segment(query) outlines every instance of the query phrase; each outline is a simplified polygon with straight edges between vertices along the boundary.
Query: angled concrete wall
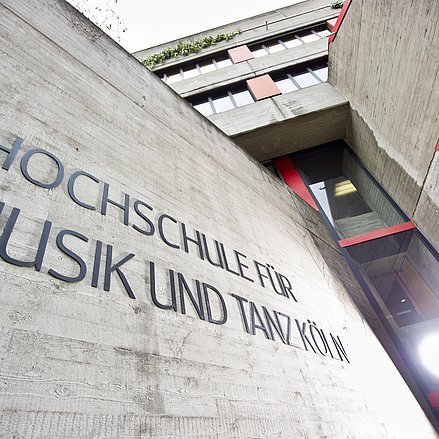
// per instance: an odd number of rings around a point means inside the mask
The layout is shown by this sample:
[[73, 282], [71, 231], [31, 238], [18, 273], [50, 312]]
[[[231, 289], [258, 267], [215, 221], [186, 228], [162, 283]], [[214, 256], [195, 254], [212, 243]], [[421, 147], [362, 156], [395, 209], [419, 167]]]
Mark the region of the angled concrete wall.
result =
[[439, 174], [436, 146], [439, 134], [438, 108], [439, 104], [439, 90], [437, 86], [439, 65], [436, 61], [439, 55], [439, 34], [437, 28], [439, 13], [439, 2], [432, 0], [390, 2], [385, 0], [353, 0], [338, 34], [330, 49], [330, 82], [349, 100], [351, 107], [351, 123], [346, 139], [377, 178], [438, 250], [439, 204], [437, 181]]
[[[135, 60], [62, 0], [1, 0], [0, 5], [0, 160], [0, 222], [2, 235], [0, 241], [0, 437], [11, 438], [275, 438], [437, 438], [418, 405], [345, 290], [342, 280], [324, 260], [326, 242], [319, 234], [317, 217], [304, 218], [300, 201], [236, 145]], [[219, 248], [222, 268], [206, 259], [204, 235], [213, 254]], [[188, 252], [184, 252], [184, 235], [201, 240], [202, 260], [198, 245], [186, 239]], [[171, 303], [173, 291], [178, 301]]]

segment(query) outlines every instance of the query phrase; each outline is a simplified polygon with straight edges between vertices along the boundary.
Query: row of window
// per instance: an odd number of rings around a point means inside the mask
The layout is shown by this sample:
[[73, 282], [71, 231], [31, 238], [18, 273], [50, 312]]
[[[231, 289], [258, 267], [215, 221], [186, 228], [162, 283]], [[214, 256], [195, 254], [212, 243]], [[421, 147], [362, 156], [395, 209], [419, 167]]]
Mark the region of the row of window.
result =
[[[222, 91], [214, 96], [208, 96], [200, 97], [192, 101], [193, 107], [205, 116], [208, 116], [235, 108], [241, 107], [256, 102], [244, 83], [240, 83], [231, 90]], [[282, 94], [308, 87], [320, 83], [327, 81], [328, 71], [327, 62], [319, 64], [315, 64], [310, 67], [303, 67], [297, 70], [290, 72], [275, 73], [271, 75], [273, 80], [278, 87]]]
[[256, 44], [248, 47], [255, 58], [261, 57], [269, 54], [279, 52], [286, 49], [295, 47], [324, 38], [329, 35], [329, 32], [323, 24], [314, 28], [295, 33], [291, 33], [283, 36], [281, 38], [277, 38], [261, 43]]
[[161, 78], [165, 83], [170, 84], [180, 81], [184, 79], [188, 79], [196, 76], [223, 68], [233, 64], [229, 58], [227, 54], [218, 54], [214, 58], [210, 58], [200, 62], [193, 64], [188, 65], [182, 68], [180, 67], [172, 69], [164, 73]]
[[318, 64], [311, 67], [306, 67], [304, 70], [293, 73], [286, 72], [281, 75], [275, 76], [273, 79], [282, 94], [308, 87], [319, 83], [326, 82], [328, 78], [328, 69], [327, 62], [323, 64]]
[[[278, 52], [290, 48], [294, 47], [324, 38], [330, 33], [323, 24], [313, 28], [298, 32], [294, 32], [281, 37], [272, 39], [250, 46], [249, 47], [255, 58]], [[161, 78], [165, 83], [170, 84], [229, 66], [233, 64], [227, 53], [222, 52], [211, 58], [170, 69], [165, 72], [160, 72]]]

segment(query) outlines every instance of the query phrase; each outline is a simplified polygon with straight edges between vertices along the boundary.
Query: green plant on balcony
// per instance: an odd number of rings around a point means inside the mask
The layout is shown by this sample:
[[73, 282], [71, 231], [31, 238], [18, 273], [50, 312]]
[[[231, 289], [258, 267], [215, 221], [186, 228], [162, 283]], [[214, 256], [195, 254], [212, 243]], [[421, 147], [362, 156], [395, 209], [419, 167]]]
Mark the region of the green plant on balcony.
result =
[[344, 1], [342, 0], [336, 0], [334, 1], [333, 1], [330, 5], [332, 9], [338, 9], [343, 7], [343, 5]]
[[162, 63], [169, 59], [175, 58], [179, 56], [186, 56], [191, 54], [200, 52], [203, 49], [222, 41], [228, 41], [235, 37], [240, 31], [238, 30], [230, 33], [220, 34], [213, 36], [208, 36], [204, 38], [187, 42], [180, 41], [175, 47], [167, 48], [160, 52], [152, 55], [141, 61], [146, 67], [152, 68], [157, 64]]

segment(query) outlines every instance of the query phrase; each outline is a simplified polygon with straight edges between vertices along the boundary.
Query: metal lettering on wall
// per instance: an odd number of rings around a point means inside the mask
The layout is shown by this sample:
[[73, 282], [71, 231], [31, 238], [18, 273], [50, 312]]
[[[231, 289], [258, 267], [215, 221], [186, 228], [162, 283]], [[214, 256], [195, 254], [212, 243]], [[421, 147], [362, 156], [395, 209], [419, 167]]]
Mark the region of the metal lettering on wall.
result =
[[[20, 161], [20, 172], [30, 183], [45, 190], [54, 190], [65, 182], [70, 200], [85, 209], [97, 210], [95, 206], [79, 198], [76, 190], [78, 179], [85, 179], [96, 194], [102, 182], [103, 188], [99, 210], [102, 215], [106, 215], [109, 204], [122, 210], [123, 224], [146, 236], [158, 236], [163, 244], [175, 250], [191, 253], [196, 249], [197, 256], [211, 265], [252, 283], [256, 283], [289, 300], [298, 302], [292, 284], [286, 275], [276, 271], [273, 265], [250, 259], [242, 252], [228, 248], [221, 242], [197, 230], [190, 233], [186, 224], [165, 213], [160, 213], [155, 221], [149, 215], [156, 211], [152, 206], [125, 193], [123, 204], [110, 198], [110, 188], [109, 184], [82, 170], [77, 170], [65, 178], [64, 166], [61, 160], [51, 153], [39, 148], [31, 148], [24, 153]], [[46, 273], [64, 282], [75, 283], [85, 280], [87, 273], [91, 270], [90, 286], [110, 292], [112, 276], [117, 273], [128, 296], [133, 300], [137, 297], [124, 271], [124, 265], [137, 256], [131, 252], [122, 257], [114, 257], [115, 251], [112, 245], [90, 238], [75, 230], [62, 229], [53, 237], [53, 223], [47, 220], [43, 223], [38, 245], [33, 260], [20, 260], [8, 255], [8, 244], [21, 210], [12, 206], [0, 240], [0, 258], [11, 264], [23, 267], [31, 267], [40, 272], [49, 239], [53, 239], [58, 249], [77, 264], [76, 276], [68, 276], [50, 267]], [[323, 356], [329, 356], [337, 360], [350, 362], [339, 337], [318, 327], [314, 321], [308, 320], [302, 322], [280, 311], [267, 309], [243, 297], [232, 293], [236, 306], [235, 310], [239, 315], [246, 333], [254, 335], [259, 331], [269, 340], [277, 340], [286, 345], [307, 350]], [[222, 293], [215, 286], [197, 279], [188, 280], [183, 273], [168, 269], [166, 275], [169, 284], [168, 299], [165, 304], [157, 293], [157, 270], [154, 261], [147, 261], [149, 277], [149, 292], [153, 304], [159, 308], [185, 314], [187, 302], [192, 305], [199, 319], [218, 325], [225, 325], [230, 314]], [[40, 181], [29, 173], [29, 164], [36, 155], [41, 155], [51, 160], [56, 168], [55, 175], [51, 175], [48, 181]], [[88, 261], [69, 247], [64, 240], [66, 236], [85, 242], [94, 242], [94, 255]], [[1, 168], [8, 172], [16, 159], [24, 140], [18, 137], [11, 147], [0, 145], [0, 150], [7, 153]], [[0, 201], [0, 215], [7, 215], [5, 202]], [[294, 332], [302, 344], [297, 346], [292, 340]], [[180, 242], [172, 239], [170, 230], [180, 238]], [[104, 275], [101, 284], [98, 279], [102, 268]]]

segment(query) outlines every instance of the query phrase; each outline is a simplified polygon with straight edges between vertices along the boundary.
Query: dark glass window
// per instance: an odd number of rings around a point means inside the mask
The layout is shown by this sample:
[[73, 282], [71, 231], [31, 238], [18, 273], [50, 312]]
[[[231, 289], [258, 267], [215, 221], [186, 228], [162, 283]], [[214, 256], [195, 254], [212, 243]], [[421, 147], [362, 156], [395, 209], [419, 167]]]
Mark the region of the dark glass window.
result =
[[[352, 152], [341, 142], [335, 142], [321, 147], [291, 155], [291, 159], [295, 167], [303, 177], [314, 197], [321, 208], [321, 212], [332, 234], [342, 238], [351, 238], [340, 241], [341, 250], [368, 298], [395, 343], [424, 396], [439, 388], [439, 375], [437, 349], [439, 338], [439, 254], [428, 242], [390, 198]], [[425, 401], [420, 399], [421, 404], [425, 405]]]
[[359, 164], [349, 150], [343, 147], [335, 147], [322, 150], [313, 154], [308, 154], [295, 158], [294, 162], [305, 174], [309, 180], [309, 186], [328, 219], [339, 235], [340, 239], [351, 237], [405, 222], [406, 220], [389, 200], [381, 189]]
[[428, 320], [439, 318], [439, 266], [438, 262], [413, 230], [411, 230], [350, 246], [346, 249], [357, 263], [375, 293], [376, 298], [384, 310], [386, 316], [394, 326], [404, 327]]

